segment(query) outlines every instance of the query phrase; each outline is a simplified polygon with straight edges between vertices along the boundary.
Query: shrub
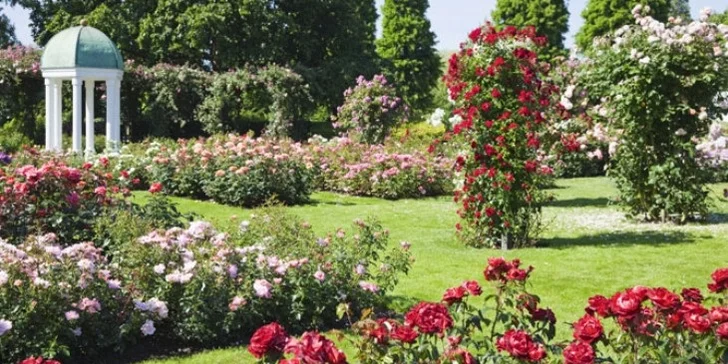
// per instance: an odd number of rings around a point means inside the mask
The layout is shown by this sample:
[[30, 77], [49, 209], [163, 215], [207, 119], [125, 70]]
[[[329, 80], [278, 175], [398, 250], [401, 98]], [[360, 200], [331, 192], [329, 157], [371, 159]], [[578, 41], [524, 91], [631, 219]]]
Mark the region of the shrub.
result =
[[[354, 142], [347, 138], [339, 138], [323, 143], [312, 140], [311, 148], [313, 157], [318, 170], [317, 184], [319, 189], [358, 195], [371, 196], [390, 199], [413, 198], [446, 194], [452, 192], [452, 171], [453, 161], [447, 157], [434, 156], [420, 152], [407, 153], [390, 151], [384, 146], [362, 144]], [[395, 146], [395, 150], [402, 149]]]
[[44, 85], [40, 70], [40, 53], [37, 49], [21, 46], [13, 46], [6, 49], [0, 49], [0, 138], [2, 142], [0, 146], [3, 150], [13, 152], [28, 141], [38, 143], [42, 141], [44, 133], [42, 124], [43, 114], [39, 107], [44, 101]]
[[455, 192], [455, 200], [463, 205], [458, 212], [462, 220], [456, 226], [460, 238], [468, 245], [493, 247], [501, 245], [512, 247], [529, 246], [539, 227], [541, 206], [546, 197], [540, 188], [553, 170], [543, 162], [539, 150], [546, 123], [542, 112], [549, 107], [555, 87], [544, 80], [544, 64], [537, 63], [537, 50], [544, 45], [545, 39], [536, 36], [533, 28], [518, 30], [513, 27], [506, 27], [500, 31], [488, 24], [473, 31], [459, 53], [452, 55], [446, 80], [451, 98], [456, 101], [455, 115], [460, 119], [453, 127], [454, 134], [462, 134], [469, 149], [457, 158], [457, 170], [463, 173], [463, 184]]
[[406, 119], [407, 107], [397, 95], [394, 86], [390, 85], [384, 75], [376, 75], [370, 82], [361, 75], [357, 80], [357, 86], [347, 89], [344, 93], [345, 98], [344, 104], [337, 108], [337, 113], [334, 119], [334, 128], [348, 134], [352, 139], [371, 144], [382, 143], [396, 125]]
[[609, 174], [614, 177], [620, 192], [620, 199], [630, 216], [651, 220], [684, 222], [691, 219], [704, 219], [708, 212], [706, 183], [710, 176], [698, 160], [694, 140], [707, 134], [710, 123], [710, 115], [716, 112], [715, 99], [717, 94], [728, 87], [728, 79], [724, 74], [728, 61], [722, 54], [728, 28], [700, 21], [684, 25], [673, 22], [665, 24], [643, 15], [647, 10], [638, 5], [633, 12], [638, 25], [626, 26], [610, 37], [598, 41], [592, 54], [593, 63], [583, 81], [588, 89], [591, 99], [602, 103], [598, 106], [613, 131], [620, 134], [619, 148], [614, 148]]
[[209, 133], [248, 132], [251, 122], [267, 122], [266, 134], [273, 137], [282, 137], [289, 136], [294, 122], [299, 121], [306, 115], [313, 111], [313, 104], [307, 85], [301, 76], [289, 69], [274, 65], [258, 69], [244, 69], [218, 74], [209, 86], [208, 91], [209, 95], [196, 111], [196, 116], [203, 125], [204, 130]]
[[246, 136], [235, 136], [231, 135], [197, 140], [180, 140], [177, 145], [164, 146], [154, 145], [150, 147], [151, 163], [148, 167], [150, 180], [163, 184], [165, 193], [199, 198], [206, 197], [225, 204], [250, 207], [260, 205], [272, 198], [280, 202], [291, 204], [300, 204], [308, 201], [312, 186], [311, 166], [300, 144], [287, 141], [275, 141], [268, 139], [256, 139]]
[[103, 350], [121, 344], [121, 334], [120, 327], [125, 324], [124, 303], [117, 276], [112, 275], [107, 261], [100, 250], [91, 243], [80, 243], [61, 248], [65, 244], [54, 233], [29, 238], [17, 247], [0, 240], [0, 259], [3, 263], [0, 269], [0, 318], [12, 323], [12, 328], [0, 336], [0, 357], [4, 363], [33, 354], [49, 357], [97, 355]]
[[723, 134], [722, 127], [720, 122], [714, 122], [711, 126], [708, 136], [696, 147], [703, 165], [714, 172], [714, 181], [719, 182], [724, 182], [728, 181], [728, 137]]
[[[355, 308], [369, 307], [377, 303], [382, 294], [396, 283], [396, 275], [409, 267], [409, 253], [399, 248], [383, 255], [388, 236], [379, 225], [357, 222], [355, 235], [347, 237], [343, 230], [322, 238], [305, 240], [299, 236], [312, 237], [309, 225], [299, 221], [288, 222], [288, 218], [264, 214], [259, 218], [241, 223], [241, 231], [232, 235], [217, 232], [207, 223], [193, 222], [188, 229], [173, 228], [167, 231], [155, 231], [130, 244], [118, 262], [122, 277], [135, 283], [129, 293], [138, 303], [155, 299], [165, 303], [167, 314], [164, 318], [137, 303], [137, 310], [144, 317], [139, 321], [154, 320], [157, 334], [196, 343], [217, 343], [226, 342], [265, 322], [278, 319], [293, 330], [329, 327], [337, 322], [336, 309], [341, 302]], [[279, 220], [296, 226], [300, 236], [286, 234], [266, 225]], [[279, 255], [275, 246], [307, 246], [305, 255]], [[388, 266], [379, 273], [375, 267], [385, 262]], [[255, 232], [272, 231], [273, 235], [261, 236]], [[366, 268], [362, 271], [355, 269], [358, 263]]]
[[91, 228], [94, 220], [103, 214], [110, 208], [123, 203], [123, 198], [130, 191], [111, 175], [92, 169], [92, 163], [87, 163], [81, 168], [68, 167], [63, 161], [50, 159], [37, 166], [29, 164], [12, 164], [0, 169], [0, 179], [6, 186], [0, 193], [0, 236], [14, 243], [23, 242], [27, 236], [53, 232], [64, 242], [68, 244], [85, 241], [94, 240]]

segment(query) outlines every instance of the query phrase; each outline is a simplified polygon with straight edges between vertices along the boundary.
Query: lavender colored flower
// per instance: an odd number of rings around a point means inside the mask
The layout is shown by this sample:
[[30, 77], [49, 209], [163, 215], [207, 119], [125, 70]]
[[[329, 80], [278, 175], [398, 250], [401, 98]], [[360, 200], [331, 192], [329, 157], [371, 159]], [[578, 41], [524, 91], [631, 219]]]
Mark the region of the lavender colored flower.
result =
[[255, 291], [256, 296], [262, 298], [271, 298], [271, 292], [272, 286], [267, 280], [263, 279], [257, 279], [259, 280], [255, 280], [253, 287]]
[[141, 331], [144, 336], [149, 336], [154, 334], [156, 330], [154, 326], [154, 322], [150, 320], [146, 320], [144, 324], [142, 325], [140, 329]]
[[77, 320], [79, 318], [79, 314], [75, 310], [71, 310], [66, 312], [65, 311], [65, 316], [66, 320], [71, 321]]
[[2, 336], [12, 329], [13, 326], [11, 321], [3, 319], [0, 319], [0, 336]]
[[10, 164], [12, 161], [12, 157], [9, 155], [3, 152], [0, 152], [0, 164]]

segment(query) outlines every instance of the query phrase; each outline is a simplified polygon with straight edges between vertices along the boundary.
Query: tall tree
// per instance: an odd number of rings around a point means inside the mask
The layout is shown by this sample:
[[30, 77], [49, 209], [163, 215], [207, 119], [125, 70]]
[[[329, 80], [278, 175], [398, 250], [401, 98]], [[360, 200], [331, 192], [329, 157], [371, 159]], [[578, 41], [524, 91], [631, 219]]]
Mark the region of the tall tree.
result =
[[689, 0], [671, 0], [670, 3], [671, 9], [668, 15], [676, 18], [681, 17], [684, 21], [688, 21], [691, 18]]
[[728, 9], [727, 9], [722, 13], [716, 13], [712, 15], [709, 19], [711, 22], [719, 24], [724, 24], [728, 25]]
[[651, 8], [650, 15], [654, 18], [661, 21], [666, 21], [669, 16], [672, 0], [590, 0], [581, 15], [585, 22], [576, 35], [576, 43], [580, 49], [584, 50], [590, 47], [595, 37], [602, 36], [625, 25], [634, 23], [634, 18], [630, 11], [638, 4], [647, 5]]
[[0, 48], [4, 48], [17, 42], [16, 35], [15, 37], [14, 27], [7, 15], [2, 12], [3, 8], [0, 5]]
[[406, 102], [417, 110], [425, 110], [431, 107], [432, 99], [431, 91], [441, 74], [441, 60], [435, 49], [435, 36], [431, 29], [431, 25], [425, 14], [429, 5], [427, 0], [385, 0], [383, 8], [383, 29], [382, 38], [377, 41], [377, 51], [382, 59], [384, 71], [390, 80], [394, 81], [399, 92]]
[[565, 53], [564, 46], [564, 35], [568, 30], [568, 26], [569, 12], [564, 0], [498, 0], [492, 15], [493, 22], [500, 25], [511, 25], [519, 27], [530, 26], [534, 26], [539, 34], [546, 36], [549, 42], [548, 49], [544, 52], [546, 56], [553, 56]]

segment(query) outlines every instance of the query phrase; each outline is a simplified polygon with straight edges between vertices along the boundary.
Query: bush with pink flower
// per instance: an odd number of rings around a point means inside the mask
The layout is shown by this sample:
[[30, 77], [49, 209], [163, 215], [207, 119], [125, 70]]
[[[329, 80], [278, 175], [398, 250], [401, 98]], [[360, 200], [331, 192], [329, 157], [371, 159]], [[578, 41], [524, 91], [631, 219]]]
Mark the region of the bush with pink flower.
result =
[[[152, 321], [148, 329], [156, 336], [168, 337], [197, 344], [230, 342], [261, 323], [276, 320], [290, 329], [299, 330], [330, 327], [338, 323], [337, 306], [344, 303], [354, 311], [381, 304], [380, 298], [396, 284], [399, 274], [408, 270], [410, 259], [408, 251], [402, 248], [387, 249], [387, 232], [374, 222], [357, 221], [351, 236], [342, 230], [333, 234], [317, 237], [306, 223], [279, 213], [277, 209], [267, 209], [248, 222], [242, 223], [240, 231], [229, 234], [217, 231], [208, 223], [195, 221], [186, 228], [154, 231], [125, 246], [117, 262], [122, 280], [135, 282], [126, 292], [137, 306], [132, 315], [137, 323]], [[163, 316], [153, 308], [150, 299], [165, 303]], [[374, 287], [362, 286], [362, 281]]]
[[357, 79], [357, 85], [344, 91], [345, 102], [338, 107], [336, 116], [334, 118], [334, 127], [341, 132], [358, 141], [373, 144], [383, 143], [386, 138], [397, 124], [406, 121], [408, 110], [402, 99], [397, 96], [395, 87], [382, 75], [375, 75], [372, 80], [368, 80], [361, 76]]
[[347, 138], [336, 138], [329, 141], [323, 142], [312, 139], [307, 147], [311, 154], [312, 160], [317, 168], [316, 184], [319, 189], [349, 194], [393, 199], [443, 195], [451, 192], [453, 188], [453, 160], [446, 157], [417, 151], [408, 152], [398, 151], [396, 146], [372, 145], [357, 143]]
[[0, 240], [0, 328], [0, 361], [5, 362], [33, 355], [52, 357], [66, 356], [72, 353], [77, 356], [98, 355], [106, 348], [115, 347], [121, 342], [121, 327], [127, 324], [124, 312], [128, 308], [119, 278], [100, 249], [89, 243], [79, 243], [65, 247], [54, 233], [30, 237], [21, 244], [16, 246]]

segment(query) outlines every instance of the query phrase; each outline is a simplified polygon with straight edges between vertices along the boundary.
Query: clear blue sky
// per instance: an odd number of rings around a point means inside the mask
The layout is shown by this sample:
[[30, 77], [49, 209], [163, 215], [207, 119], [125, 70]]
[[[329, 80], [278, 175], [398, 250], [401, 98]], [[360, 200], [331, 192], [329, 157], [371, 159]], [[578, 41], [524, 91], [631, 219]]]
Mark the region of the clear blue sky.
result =
[[[447, 50], [456, 50], [460, 42], [464, 40], [468, 32], [489, 18], [496, 0], [430, 0], [430, 8], [428, 12], [428, 16], [432, 23], [432, 28], [437, 35], [438, 43], [438, 49]], [[22, 43], [27, 44], [32, 43], [29, 27], [28, 13], [24, 9], [4, 7], [3, 11], [8, 13], [10, 19], [15, 25], [17, 35]], [[582, 24], [581, 12], [585, 6], [587, 0], [567, 0], [570, 13], [569, 32], [566, 36], [566, 44], [570, 47], [573, 43], [573, 36]], [[701, 9], [705, 7], [711, 7], [715, 10], [722, 11], [728, 8], [728, 0], [690, 0], [691, 10], [693, 17], [697, 17]], [[377, 7], [381, 6], [385, 0], [377, 0]]]

